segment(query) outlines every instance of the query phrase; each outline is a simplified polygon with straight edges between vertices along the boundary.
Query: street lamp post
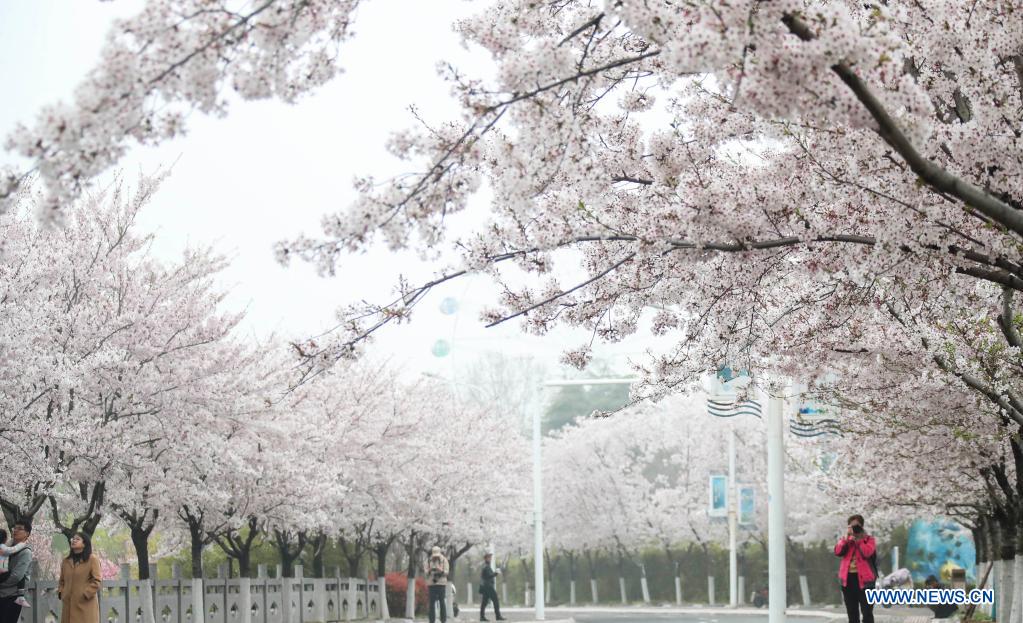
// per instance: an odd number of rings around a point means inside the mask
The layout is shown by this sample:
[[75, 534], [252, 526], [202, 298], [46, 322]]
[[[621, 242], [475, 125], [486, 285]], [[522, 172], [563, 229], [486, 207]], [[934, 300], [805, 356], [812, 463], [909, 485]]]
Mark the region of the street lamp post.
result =
[[[767, 465], [768, 497], [769, 623], [784, 623], [787, 601], [786, 588], [784, 480], [784, 423], [782, 398], [767, 392]], [[728, 478], [729, 578], [730, 605], [734, 607], [738, 603], [737, 552], [736, 543], [738, 500], [735, 481], [735, 445], [734, 429], [730, 428], [728, 432], [729, 473]], [[733, 400], [729, 405], [726, 400], [708, 401], [708, 412], [719, 417], [733, 417], [742, 413], [742, 407]], [[749, 412], [760, 416], [760, 407], [754, 403], [746, 403], [754, 406]], [[712, 395], [725, 393], [711, 389]]]
[[543, 557], [544, 550], [543, 541], [543, 504], [541, 420], [543, 400], [543, 394], [541, 388], [541, 398], [534, 409], [533, 418], [533, 473], [534, 495], [534, 559], [535, 585], [534, 590], [535, 612], [535, 619], [542, 622], [545, 618], [544, 608], [545, 596]]
[[769, 623], [785, 623], [787, 599], [784, 525], [785, 521], [784, 484], [783, 402], [781, 397], [769, 396], [767, 413], [768, 529], [769, 583]]
[[735, 434], [734, 427], [729, 422], [728, 439], [728, 492], [727, 496], [728, 506], [729, 552], [729, 606], [735, 608], [738, 604], [738, 592], [737, 587], [738, 579], [737, 550], [737, 511], [736, 466]]

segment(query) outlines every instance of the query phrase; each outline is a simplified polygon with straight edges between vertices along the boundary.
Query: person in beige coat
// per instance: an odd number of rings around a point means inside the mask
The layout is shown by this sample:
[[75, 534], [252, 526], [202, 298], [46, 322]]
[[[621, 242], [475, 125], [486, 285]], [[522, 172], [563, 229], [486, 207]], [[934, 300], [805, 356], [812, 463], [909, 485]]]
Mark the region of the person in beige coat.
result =
[[70, 540], [70, 554], [63, 560], [58, 585], [58, 594], [62, 602], [61, 623], [99, 623], [100, 614], [97, 594], [101, 587], [101, 569], [98, 557], [92, 555], [91, 541], [88, 536], [82, 533], [75, 533]]
[[441, 623], [447, 623], [446, 592], [450, 567], [447, 558], [443, 555], [440, 547], [434, 546], [431, 551], [431, 555], [424, 568], [429, 599], [428, 614], [429, 623], [436, 623], [435, 603], [439, 603], [440, 617]]

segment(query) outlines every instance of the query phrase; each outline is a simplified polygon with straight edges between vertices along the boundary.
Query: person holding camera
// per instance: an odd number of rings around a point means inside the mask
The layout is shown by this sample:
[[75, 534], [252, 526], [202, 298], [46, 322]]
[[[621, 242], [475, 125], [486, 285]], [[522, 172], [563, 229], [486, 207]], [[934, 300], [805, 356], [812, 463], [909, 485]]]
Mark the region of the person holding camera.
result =
[[492, 553], [488, 552], [484, 554], [484, 565], [481, 571], [481, 579], [479, 591], [482, 596], [480, 610], [480, 621], [485, 622], [489, 620], [485, 617], [485, 612], [488, 602], [492, 602], [495, 615], [497, 621], [507, 620], [500, 613], [500, 608], [495, 583], [495, 578], [501, 573], [500, 569], [492, 567]]
[[436, 617], [434, 606], [435, 602], [439, 602], [440, 617], [441, 623], [446, 623], [447, 616], [446, 599], [446, 589], [450, 567], [447, 559], [442, 554], [440, 547], [434, 546], [431, 551], [431, 555], [426, 564], [425, 573], [429, 599], [428, 613], [429, 623], [435, 623]]
[[864, 518], [857, 514], [849, 517], [847, 521], [848, 526], [846, 535], [839, 539], [834, 549], [835, 555], [841, 558], [839, 575], [849, 623], [860, 623], [862, 614], [862, 623], [874, 623], [873, 606], [867, 602], [865, 590], [874, 588], [876, 573], [872, 560], [876, 551], [875, 539], [864, 530]]

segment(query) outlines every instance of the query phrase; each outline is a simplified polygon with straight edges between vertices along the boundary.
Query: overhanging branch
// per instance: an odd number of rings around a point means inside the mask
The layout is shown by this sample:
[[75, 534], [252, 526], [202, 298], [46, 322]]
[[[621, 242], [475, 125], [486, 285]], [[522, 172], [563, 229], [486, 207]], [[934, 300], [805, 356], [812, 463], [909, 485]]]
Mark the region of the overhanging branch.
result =
[[[877, 131], [881, 138], [899, 154], [924, 183], [936, 191], [956, 198], [1018, 235], [1023, 235], [1023, 212], [941, 167], [923, 156], [904, 133], [869, 87], [845, 61], [830, 66], [832, 70], [853, 93], [870, 114], [878, 125]], [[792, 33], [803, 41], [815, 40], [817, 36], [806, 22], [796, 14], [787, 13], [782, 20]]]

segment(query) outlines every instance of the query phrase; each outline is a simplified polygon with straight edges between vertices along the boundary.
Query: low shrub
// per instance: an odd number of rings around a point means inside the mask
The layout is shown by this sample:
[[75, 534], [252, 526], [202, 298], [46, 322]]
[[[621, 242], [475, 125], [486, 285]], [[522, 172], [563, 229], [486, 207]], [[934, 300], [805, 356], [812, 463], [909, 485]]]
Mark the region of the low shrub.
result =
[[[392, 618], [400, 618], [404, 617], [408, 580], [407, 573], [401, 572], [392, 572], [385, 575], [387, 605]], [[425, 614], [428, 603], [428, 593], [425, 581], [422, 577], [415, 577], [415, 615]]]

